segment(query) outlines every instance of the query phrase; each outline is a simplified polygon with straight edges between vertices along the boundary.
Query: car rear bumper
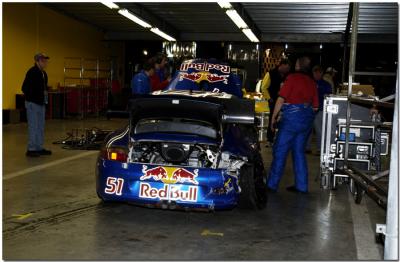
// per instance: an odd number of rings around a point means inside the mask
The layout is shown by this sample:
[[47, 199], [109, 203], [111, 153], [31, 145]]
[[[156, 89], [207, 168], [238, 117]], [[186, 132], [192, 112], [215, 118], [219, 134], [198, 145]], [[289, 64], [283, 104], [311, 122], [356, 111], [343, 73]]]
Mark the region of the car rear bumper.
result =
[[237, 203], [239, 194], [239, 189], [236, 177], [231, 175], [223, 169], [198, 168], [175, 166], [161, 166], [138, 163], [122, 163], [99, 158], [97, 163], [96, 182], [96, 187], [98, 196], [105, 200], [131, 202], [142, 205], [164, 208], [177, 209], [181, 208], [186, 209], [204, 209], [208, 210], [227, 209], [235, 207]]

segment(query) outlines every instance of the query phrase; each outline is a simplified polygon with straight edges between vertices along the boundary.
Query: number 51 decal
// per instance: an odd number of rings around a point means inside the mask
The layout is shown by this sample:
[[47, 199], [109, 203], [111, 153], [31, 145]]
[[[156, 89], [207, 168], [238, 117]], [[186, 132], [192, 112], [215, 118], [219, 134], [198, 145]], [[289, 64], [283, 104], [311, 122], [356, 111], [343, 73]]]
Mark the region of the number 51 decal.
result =
[[124, 181], [125, 180], [121, 178], [109, 177], [108, 176], [106, 183], [105, 193], [108, 194], [115, 194], [120, 196], [122, 194], [122, 190]]

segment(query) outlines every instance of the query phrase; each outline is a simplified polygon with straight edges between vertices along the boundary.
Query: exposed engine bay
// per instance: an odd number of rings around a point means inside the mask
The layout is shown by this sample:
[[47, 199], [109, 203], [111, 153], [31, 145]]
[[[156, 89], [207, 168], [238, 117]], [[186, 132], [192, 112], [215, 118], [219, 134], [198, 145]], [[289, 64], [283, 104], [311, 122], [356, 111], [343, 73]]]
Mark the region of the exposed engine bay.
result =
[[128, 161], [161, 165], [178, 165], [203, 168], [222, 168], [231, 171], [237, 171], [248, 160], [244, 157], [236, 157], [227, 152], [220, 152], [219, 147], [215, 145], [197, 144], [187, 144], [167, 142], [132, 142], [129, 151], [129, 156]]

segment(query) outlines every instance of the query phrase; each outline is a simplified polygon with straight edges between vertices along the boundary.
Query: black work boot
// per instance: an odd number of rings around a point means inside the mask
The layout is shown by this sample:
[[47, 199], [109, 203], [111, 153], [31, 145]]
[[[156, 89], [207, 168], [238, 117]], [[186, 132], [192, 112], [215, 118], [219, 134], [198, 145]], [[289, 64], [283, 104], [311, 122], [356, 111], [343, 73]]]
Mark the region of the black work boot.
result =
[[39, 151], [32, 151], [28, 150], [27, 152], [26, 150], [26, 156], [29, 157], [40, 157], [41, 153], [40, 155]]
[[305, 191], [301, 191], [299, 190], [294, 186], [290, 186], [286, 188], [288, 190], [286, 191], [297, 193], [303, 194], [307, 194], [309, 192]]
[[44, 149], [43, 149], [39, 151], [36, 151], [41, 155], [51, 155], [52, 153], [52, 151]]

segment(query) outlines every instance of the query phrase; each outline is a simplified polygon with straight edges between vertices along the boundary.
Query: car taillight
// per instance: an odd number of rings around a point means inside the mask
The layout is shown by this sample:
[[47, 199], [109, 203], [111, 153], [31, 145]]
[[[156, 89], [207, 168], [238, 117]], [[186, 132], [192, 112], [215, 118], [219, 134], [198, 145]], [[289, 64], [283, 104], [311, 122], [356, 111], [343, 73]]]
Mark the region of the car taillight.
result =
[[118, 147], [112, 147], [108, 148], [102, 148], [100, 156], [103, 158], [107, 160], [111, 160], [121, 162], [127, 162], [128, 156], [127, 149], [122, 148]]

